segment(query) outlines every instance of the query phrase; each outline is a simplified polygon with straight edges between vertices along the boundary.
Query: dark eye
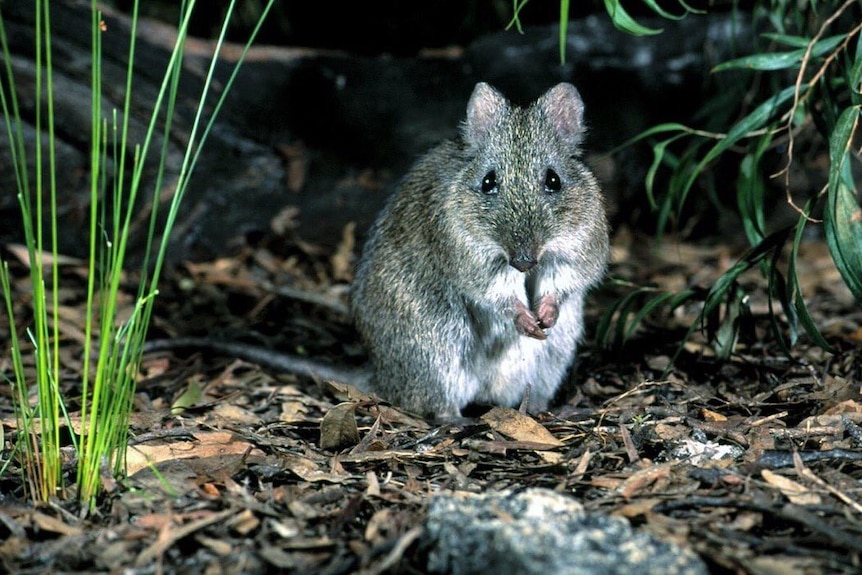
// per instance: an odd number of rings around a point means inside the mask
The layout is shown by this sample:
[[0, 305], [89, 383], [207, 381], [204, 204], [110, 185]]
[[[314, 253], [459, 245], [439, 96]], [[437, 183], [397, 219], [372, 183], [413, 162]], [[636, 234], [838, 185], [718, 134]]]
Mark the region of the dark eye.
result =
[[497, 183], [496, 172], [493, 170], [487, 173], [482, 180], [481, 187], [482, 192], [486, 194], [491, 194], [496, 193]]
[[548, 169], [546, 172], [545, 183], [545, 187], [547, 191], [552, 192], [556, 192], [560, 191], [562, 187], [562, 183], [560, 178], [558, 174], [552, 169]]

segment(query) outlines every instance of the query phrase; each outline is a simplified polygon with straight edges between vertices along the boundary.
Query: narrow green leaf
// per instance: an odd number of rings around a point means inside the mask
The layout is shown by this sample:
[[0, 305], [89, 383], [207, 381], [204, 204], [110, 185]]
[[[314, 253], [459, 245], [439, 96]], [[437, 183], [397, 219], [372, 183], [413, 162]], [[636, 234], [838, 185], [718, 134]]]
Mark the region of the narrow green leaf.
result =
[[[719, 72], [731, 69], [744, 69], [770, 71], [794, 68], [798, 67], [807, 52], [807, 47], [786, 52], [755, 54], [727, 61], [713, 68], [712, 72]], [[818, 41], [811, 50], [810, 58], [820, 58], [836, 48], [839, 44], [845, 40], [846, 35], [837, 35]]]
[[770, 235], [757, 245], [749, 250], [714, 283], [707, 296], [702, 315], [707, 317], [717, 311], [717, 308], [726, 297], [735, 284], [739, 276], [756, 265], [774, 250], [784, 245], [790, 232], [791, 228], [785, 228]]
[[765, 33], [761, 35], [765, 38], [784, 45], [795, 48], [806, 48], [812, 39], [804, 36], [775, 33]]
[[772, 139], [771, 134], [765, 134], [760, 140], [755, 150], [746, 155], [741, 162], [737, 182], [737, 204], [745, 232], [751, 245], [757, 245], [765, 237], [765, 218], [763, 206], [763, 199], [765, 186], [763, 174], [760, 165], [761, 158], [771, 143]]
[[182, 414], [188, 409], [194, 406], [200, 401], [203, 396], [203, 388], [198, 380], [192, 379], [186, 388], [172, 404], [170, 410], [172, 415]]
[[732, 354], [738, 339], [740, 324], [740, 320], [746, 311], [745, 295], [741, 288], [734, 281], [733, 285], [734, 289], [727, 292], [727, 299], [725, 315], [715, 334], [713, 346], [717, 357], [723, 360], [728, 359]]
[[677, 294], [669, 292], [661, 293], [644, 304], [635, 316], [629, 321], [624, 334], [624, 341], [628, 341], [642, 321], [657, 309], [664, 305], [668, 310], [672, 311], [690, 299], [696, 293], [692, 290], [686, 290]]
[[848, 50], [847, 58], [848, 62], [847, 67], [848, 71], [848, 84], [850, 88], [851, 97], [853, 105], [858, 105], [862, 104], [862, 35], [861, 33], [857, 45], [855, 57], [851, 58]]
[[816, 345], [827, 351], [833, 351], [832, 347], [824, 338], [811, 317], [804, 299], [799, 282], [797, 267], [800, 246], [804, 235], [804, 231], [814, 200], [809, 200], [804, 207], [797, 224], [788, 265], [788, 291], [793, 300], [793, 306], [803, 327]]
[[830, 139], [830, 167], [826, 209], [824, 213], [825, 234], [830, 251], [837, 268], [858, 303], [862, 304], [862, 210], [855, 192], [853, 179], [850, 169], [848, 149], [853, 134], [858, 123], [860, 108], [855, 106], [846, 109], [839, 117]]
[[697, 14], [706, 14], [708, 10], [696, 8], [692, 6], [683, 0], [678, 0], [678, 2], [688, 13]]
[[688, 10], [684, 11], [682, 14], [678, 15], [671, 13], [664, 9], [654, 0], [643, 0], [644, 4], [656, 13], [666, 19], [677, 21], [682, 20], [688, 14]]
[[[694, 182], [703, 172], [707, 165], [743, 138], [748, 137], [751, 133], [764, 127], [768, 121], [778, 113], [783, 105], [791, 99], [795, 92], [795, 86], [789, 86], [771, 98], [762, 103], [745, 117], [734, 125], [724, 138], [717, 142], [691, 171], [688, 177], [677, 193], [680, 206], [684, 203]], [[801, 89], [805, 88], [804, 84]]]
[[650, 28], [641, 25], [632, 18], [622, 6], [619, 0], [604, 0], [605, 5], [607, 12], [616, 28], [632, 35], [639, 36], [660, 34], [663, 30]]
[[611, 327], [613, 322], [614, 317], [624, 298], [620, 298], [607, 308], [600, 318], [596, 328], [596, 339], [602, 348], [607, 349], [611, 347], [612, 337], [612, 331]]
[[697, 131], [685, 125], [677, 123], [664, 123], [652, 127], [640, 133], [607, 152], [608, 155], [612, 155], [640, 141], [652, 136], [669, 132], [683, 132], [689, 134], [696, 134]]
[[678, 134], [666, 140], [664, 140], [652, 146], [653, 156], [653, 160], [649, 168], [645, 177], [645, 188], [648, 199], [652, 208], [656, 209], [657, 205], [654, 192], [654, 187], [655, 177], [660, 166], [666, 159], [666, 147], [687, 134]]
[[[782, 250], [776, 250], [769, 262], [767, 273], [768, 285], [768, 303], [770, 327], [784, 354], [790, 358], [790, 347], [794, 345], [798, 338], [798, 317], [791, 301], [786, 282], [778, 267]], [[773, 303], [777, 298], [787, 318], [789, 337], [785, 337], [779, 321], [779, 314]], [[785, 340], [789, 339], [789, 343]]]
[[676, 21], [680, 21], [690, 14], [705, 14], [707, 10], [695, 8], [687, 3], [683, 0], [677, 0], [677, 4], [682, 8], [682, 14], [675, 14], [666, 10], [655, 0], [643, 0], [643, 3], [655, 13], [666, 19]]
[[621, 346], [625, 341], [626, 326], [629, 315], [633, 313], [633, 310], [640, 300], [643, 295], [649, 288], [641, 288], [624, 297], [622, 302], [619, 308], [617, 321], [614, 332], [614, 345]]
[[659, 235], [663, 234], [672, 213], [680, 220], [684, 208], [688, 190], [693, 183], [695, 172], [698, 168], [698, 158], [701, 148], [709, 143], [709, 139], [697, 138], [685, 149], [682, 156], [677, 161], [677, 165], [671, 166], [673, 170], [667, 185], [668, 191], [663, 201], [658, 215], [656, 228]]

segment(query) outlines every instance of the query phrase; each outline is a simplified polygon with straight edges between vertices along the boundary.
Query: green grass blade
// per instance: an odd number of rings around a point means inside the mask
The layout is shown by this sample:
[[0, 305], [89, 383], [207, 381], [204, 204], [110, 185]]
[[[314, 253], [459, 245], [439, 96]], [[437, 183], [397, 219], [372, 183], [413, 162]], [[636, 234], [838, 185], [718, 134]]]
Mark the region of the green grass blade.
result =
[[652, 208], [656, 209], [658, 205], [654, 190], [655, 180], [659, 167], [663, 164], [669, 163], [672, 169], [676, 168], [679, 164], [678, 160], [667, 152], [667, 147], [686, 135], [688, 135], [684, 133], [675, 135], [652, 145], [653, 160], [649, 168], [645, 177], [645, 188], [648, 199]]
[[523, 8], [529, 0], [513, 0], [513, 14], [512, 18], [505, 28], [505, 30], [509, 30], [514, 25], [519, 33], [523, 34], [523, 29], [522, 24], [520, 20], [520, 13]]
[[[227, 24], [235, 2], [231, 2], [218, 40], [200, 99], [201, 104], [196, 115], [191, 135], [189, 139], [189, 145], [180, 174], [174, 199], [169, 209], [167, 220], [164, 227], [164, 236], [168, 238], [173, 227], [179, 208], [190, 178], [194, 171], [204, 145], [219, 113], [248, 53], [273, 5], [276, 0], [269, 0], [263, 10], [261, 15], [231, 73], [207, 123], [204, 128], [199, 141], [195, 144], [197, 131], [200, 125], [203, 111], [203, 103], [207, 98], [215, 69], [216, 57], [220, 50], [227, 31]], [[162, 242], [160, 249], [155, 261], [152, 288], [156, 290], [156, 281], [159, 276], [167, 248], [167, 242]], [[193, 146], [195, 147], [194, 154], [190, 154]]]
[[567, 31], [569, 19], [569, 0], [560, 0], [560, 7], [559, 32], [559, 55], [561, 64], [565, 64], [566, 58], [567, 35]]
[[613, 331], [613, 346], [621, 346], [625, 341], [625, 335], [628, 318], [633, 312], [638, 303], [641, 299], [644, 293], [650, 290], [650, 288], [640, 288], [624, 296], [617, 309], [618, 311], [615, 328]]

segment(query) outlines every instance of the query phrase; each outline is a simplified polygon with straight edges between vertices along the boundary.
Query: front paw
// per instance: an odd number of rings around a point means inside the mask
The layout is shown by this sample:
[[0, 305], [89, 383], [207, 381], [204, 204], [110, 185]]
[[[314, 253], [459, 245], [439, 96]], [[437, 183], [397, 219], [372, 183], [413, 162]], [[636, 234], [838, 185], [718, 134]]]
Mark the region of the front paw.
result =
[[515, 325], [518, 332], [522, 335], [540, 340], [544, 340], [547, 337], [543, 330], [539, 320], [530, 310], [521, 304], [516, 308]]
[[554, 296], [549, 294], [542, 297], [539, 301], [536, 314], [539, 325], [544, 328], [549, 328], [554, 326], [559, 316], [559, 304], [557, 300]]

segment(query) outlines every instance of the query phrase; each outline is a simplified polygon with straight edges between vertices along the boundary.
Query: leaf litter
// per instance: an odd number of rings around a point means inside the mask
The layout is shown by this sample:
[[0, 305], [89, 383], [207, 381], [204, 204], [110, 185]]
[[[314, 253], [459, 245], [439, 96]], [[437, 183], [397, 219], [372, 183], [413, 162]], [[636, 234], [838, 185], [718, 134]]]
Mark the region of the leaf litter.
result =
[[[147, 354], [142, 365], [127, 457], [130, 474], [107, 492], [96, 514], [81, 519], [73, 504], [58, 502], [35, 508], [23, 499], [23, 484], [14, 463], [0, 479], [0, 564], [5, 572], [108, 571], [243, 573], [276, 570], [298, 573], [423, 573], [422, 523], [430, 495], [443, 490], [483, 491], [544, 486], [573, 496], [589, 510], [626, 517], [638, 528], [693, 548], [715, 572], [780, 573], [855, 573], [862, 562], [862, 410], [860, 352], [862, 315], [838, 280], [822, 242], [810, 241], [800, 262], [801, 283], [815, 319], [837, 352], [825, 353], [802, 337], [789, 358], [767, 335], [769, 321], [764, 282], [754, 273], [743, 276], [755, 322], [728, 361], [719, 361], [702, 335], [696, 333], [676, 355], [686, 329], [699, 313], [695, 304], [649, 314], [625, 345], [601, 350], [591, 338], [580, 348], [578, 366], [561, 404], [535, 418], [516, 409], [478, 407], [462, 422], [441, 424], [426, 421], [346, 385], [271, 372], [251, 363], [198, 350]], [[167, 272], [150, 338], [207, 335], [359, 366], [366, 357], [345, 312], [354, 242], [352, 227], [334, 251], [308, 245], [286, 232], [238, 246], [231, 257], [180, 265]], [[742, 253], [732, 246], [666, 245], [658, 249], [625, 233], [616, 236], [614, 277], [671, 290], [708, 285]], [[83, 300], [79, 294], [67, 293], [63, 297], [62, 361], [69, 375], [60, 385], [72, 398], [79, 373]], [[6, 382], [0, 400], [5, 459], [16, 430]], [[618, 294], [612, 283], [592, 295], [588, 320], [591, 327]], [[16, 306], [26, 307], [27, 275], [17, 268]], [[72, 262], [62, 272], [84, 282]], [[1, 317], [0, 338], [8, 334], [8, 318]], [[11, 369], [3, 354], [0, 369]]]

